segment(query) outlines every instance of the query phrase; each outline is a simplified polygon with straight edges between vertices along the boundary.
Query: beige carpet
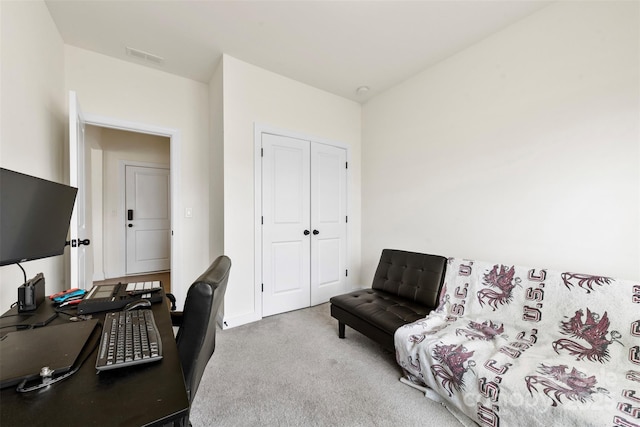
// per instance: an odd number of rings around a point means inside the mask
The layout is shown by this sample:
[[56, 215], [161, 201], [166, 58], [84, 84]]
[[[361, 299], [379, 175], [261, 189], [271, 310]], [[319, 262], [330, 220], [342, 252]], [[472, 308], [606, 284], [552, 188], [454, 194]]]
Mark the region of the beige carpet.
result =
[[223, 331], [218, 330], [216, 350], [206, 370], [191, 411], [191, 421], [194, 427], [209, 426], [461, 426], [444, 407], [425, 398], [423, 394], [399, 381], [401, 373], [393, 355], [382, 350], [378, 345], [352, 329], [347, 328], [345, 340], [337, 338], [337, 321], [330, 317], [328, 303], [315, 307], [269, 317], [258, 322]]

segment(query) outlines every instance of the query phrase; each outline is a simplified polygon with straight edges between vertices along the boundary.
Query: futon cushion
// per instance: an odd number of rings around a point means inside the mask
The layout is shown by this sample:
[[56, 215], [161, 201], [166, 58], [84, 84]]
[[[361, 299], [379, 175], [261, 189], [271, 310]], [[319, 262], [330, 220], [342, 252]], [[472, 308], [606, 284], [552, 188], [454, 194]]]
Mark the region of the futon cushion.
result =
[[392, 335], [396, 329], [405, 324], [410, 323], [425, 317], [432, 310], [429, 308], [393, 294], [383, 291], [372, 289], [363, 289], [331, 298], [330, 303], [379, 328]]

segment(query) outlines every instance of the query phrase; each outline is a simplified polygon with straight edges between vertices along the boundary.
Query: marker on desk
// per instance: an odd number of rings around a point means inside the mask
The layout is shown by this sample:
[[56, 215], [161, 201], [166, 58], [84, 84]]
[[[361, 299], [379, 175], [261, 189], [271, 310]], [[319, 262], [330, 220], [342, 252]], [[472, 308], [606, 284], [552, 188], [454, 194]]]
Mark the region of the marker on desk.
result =
[[81, 302], [83, 298], [81, 297], [75, 299], [69, 300], [61, 304], [60, 305], [59, 307], [61, 308], [68, 305], [75, 305]]

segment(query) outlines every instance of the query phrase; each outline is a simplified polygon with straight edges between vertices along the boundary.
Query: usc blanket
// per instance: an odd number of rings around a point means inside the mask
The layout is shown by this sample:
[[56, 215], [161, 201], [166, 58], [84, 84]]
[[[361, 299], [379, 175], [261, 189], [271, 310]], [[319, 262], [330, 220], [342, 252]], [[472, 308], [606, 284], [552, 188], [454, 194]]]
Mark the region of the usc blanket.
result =
[[461, 412], [477, 424], [491, 426], [548, 426], [555, 425], [640, 427], [640, 282], [617, 280], [609, 277], [552, 271], [544, 269], [458, 259], [449, 259], [439, 307], [424, 319], [399, 328], [395, 334], [396, 359], [412, 383], [427, 387], [438, 394], [443, 404], [456, 412]]

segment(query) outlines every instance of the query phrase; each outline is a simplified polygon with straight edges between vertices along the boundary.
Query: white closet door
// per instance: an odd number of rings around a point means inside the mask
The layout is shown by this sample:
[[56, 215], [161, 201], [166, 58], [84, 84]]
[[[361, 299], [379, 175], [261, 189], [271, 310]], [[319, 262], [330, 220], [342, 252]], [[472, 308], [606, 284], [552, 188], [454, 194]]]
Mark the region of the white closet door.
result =
[[344, 292], [346, 287], [346, 236], [347, 208], [346, 149], [319, 143], [311, 143], [311, 224], [312, 228], [311, 249], [311, 305], [317, 305], [328, 301], [330, 297]]
[[293, 138], [262, 133], [263, 156], [262, 161], [262, 178], [263, 251], [262, 270], [263, 284], [263, 317], [309, 306], [310, 300], [310, 173], [309, 168], [310, 142]]

